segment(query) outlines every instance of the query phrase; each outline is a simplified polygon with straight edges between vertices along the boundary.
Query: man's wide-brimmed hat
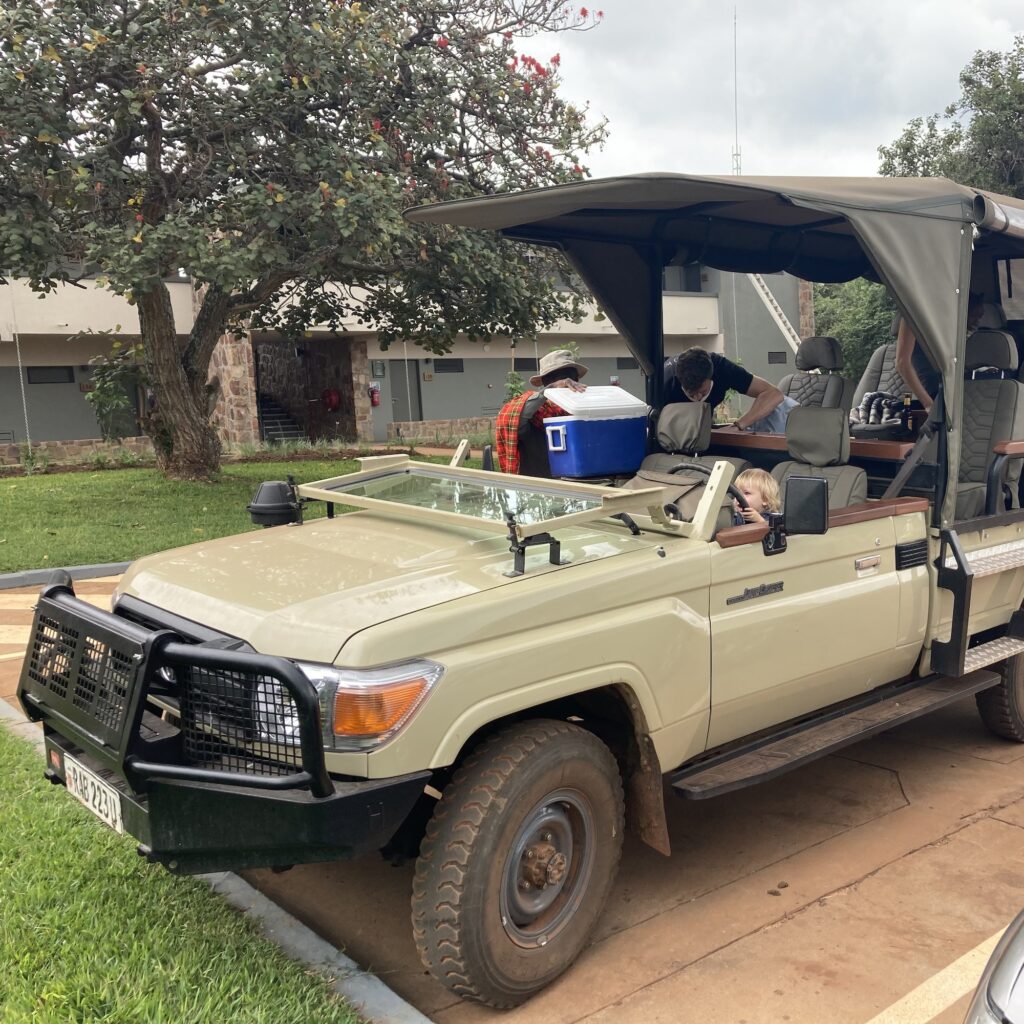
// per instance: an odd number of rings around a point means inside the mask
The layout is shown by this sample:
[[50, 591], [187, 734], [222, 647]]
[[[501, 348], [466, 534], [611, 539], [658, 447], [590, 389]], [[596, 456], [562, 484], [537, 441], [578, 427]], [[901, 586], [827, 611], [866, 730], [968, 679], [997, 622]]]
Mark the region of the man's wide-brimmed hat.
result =
[[574, 360], [572, 353], [568, 350], [556, 350], [546, 354], [540, 359], [538, 373], [530, 378], [530, 385], [539, 386], [544, 383], [543, 378], [557, 370], [569, 367], [575, 368], [578, 372], [578, 377], [582, 378], [587, 372], [586, 366]]

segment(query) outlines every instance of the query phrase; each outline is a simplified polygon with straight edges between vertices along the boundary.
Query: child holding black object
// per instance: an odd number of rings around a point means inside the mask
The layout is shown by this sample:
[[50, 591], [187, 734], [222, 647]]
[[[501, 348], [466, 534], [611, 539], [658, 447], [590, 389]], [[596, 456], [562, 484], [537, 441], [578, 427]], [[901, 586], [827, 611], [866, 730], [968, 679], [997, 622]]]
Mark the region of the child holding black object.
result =
[[741, 508], [738, 502], [734, 502], [737, 514], [742, 517], [742, 521], [748, 523], [757, 523], [766, 522], [761, 512], [770, 512], [777, 513], [781, 511], [781, 495], [777, 481], [766, 471], [759, 469], [750, 469], [739, 474], [734, 483], [736, 487], [744, 496], [749, 507]]

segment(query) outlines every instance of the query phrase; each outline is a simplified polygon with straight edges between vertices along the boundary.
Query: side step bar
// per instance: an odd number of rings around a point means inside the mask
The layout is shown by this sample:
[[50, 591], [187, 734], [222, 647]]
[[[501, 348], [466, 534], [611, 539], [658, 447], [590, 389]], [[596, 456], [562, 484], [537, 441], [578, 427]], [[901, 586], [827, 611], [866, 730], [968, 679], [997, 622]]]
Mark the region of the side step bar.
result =
[[[941, 532], [940, 554], [937, 564], [937, 582], [939, 588], [950, 591], [953, 596], [951, 631], [949, 641], [933, 641], [931, 652], [931, 667], [935, 672], [944, 676], [958, 677], [1024, 651], [1024, 615], [1019, 611], [1012, 616], [1004, 636], [976, 646], [970, 647], [969, 625], [973, 584], [976, 579], [1024, 568], [1024, 540], [1017, 540], [965, 553], [956, 530], [948, 529]], [[990, 518], [1017, 522], [1022, 516], [1018, 510], [1008, 516]]]
[[760, 741], [681, 769], [670, 775], [669, 782], [679, 794], [688, 799], [703, 799], [720, 795], [771, 779], [815, 759], [1000, 683], [1001, 676], [994, 671], [980, 670], [959, 678], [935, 677], [890, 691], [881, 697], [874, 695]]

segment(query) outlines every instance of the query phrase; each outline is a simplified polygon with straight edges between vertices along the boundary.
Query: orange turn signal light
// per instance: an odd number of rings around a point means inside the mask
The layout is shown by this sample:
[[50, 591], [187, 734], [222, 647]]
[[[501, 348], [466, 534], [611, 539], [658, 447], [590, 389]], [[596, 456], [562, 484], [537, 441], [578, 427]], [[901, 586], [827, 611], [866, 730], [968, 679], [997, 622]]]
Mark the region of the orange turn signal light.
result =
[[395, 730], [411, 715], [429, 687], [431, 680], [425, 677], [416, 677], [370, 688], [347, 688], [343, 685], [339, 686], [334, 699], [333, 733], [337, 736], [356, 738], [377, 737]]

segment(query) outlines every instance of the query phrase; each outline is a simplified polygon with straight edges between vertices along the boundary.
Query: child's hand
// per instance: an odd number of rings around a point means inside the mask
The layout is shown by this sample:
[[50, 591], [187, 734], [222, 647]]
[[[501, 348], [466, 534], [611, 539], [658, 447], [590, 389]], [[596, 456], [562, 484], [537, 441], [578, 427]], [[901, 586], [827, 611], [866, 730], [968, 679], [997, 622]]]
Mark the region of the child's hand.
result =
[[742, 508], [738, 508], [738, 501], [733, 503], [736, 504], [740, 513], [745, 521], [748, 523], [761, 523], [765, 522], [764, 518], [757, 511], [750, 507]]

